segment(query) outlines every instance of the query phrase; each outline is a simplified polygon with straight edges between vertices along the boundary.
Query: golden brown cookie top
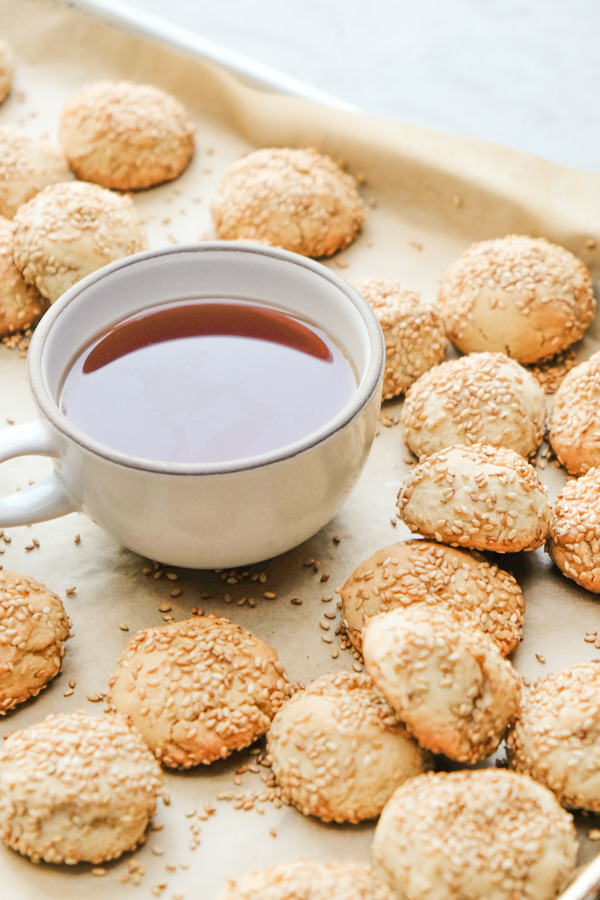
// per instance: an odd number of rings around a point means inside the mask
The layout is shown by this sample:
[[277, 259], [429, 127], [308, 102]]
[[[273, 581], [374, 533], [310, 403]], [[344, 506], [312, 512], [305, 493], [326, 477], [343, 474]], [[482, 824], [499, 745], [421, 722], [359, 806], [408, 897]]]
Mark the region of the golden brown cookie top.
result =
[[362, 228], [365, 212], [354, 178], [329, 157], [312, 148], [263, 148], [249, 154], [231, 164], [223, 176], [211, 205], [213, 219], [218, 236], [226, 240], [244, 239], [257, 240], [311, 257], [329, 256], [347, 246], [355, 239]]
[[511, 235], [476, 243], [465, 251], [444, 275], [439, 293], [439, 302], [448, 337], [463, 352], [481, 351], [504, 352], [521, 362], [531, 362], [556, 354], [580, 338], [591, 322], [596, 306], [590, 272], [585, 265], [569, 251], [542, 238], [535, 238], [524, 235]]
[[68, 180], [70, 176], [69, 168], [60, 149], [44, 136], [32, 134], [17, 125], [0, 126], [0, 215], [12, 219], [20, 207], [48, 185]]
[[185, 107], [171, 95], [155, 86], [124, 81], [109, 81], [105, 80], [86, 85], [68, 100], [61, 113], [59, 133], [60, 141], [72, 171], [78, 178], [118, 190], [134, 190], [146, 188], [179, 177], [193, 156], [195, 127]]
[[250, 744], [267, 731], [272, 718], [290, 693], [290, 687], [282, 664], [275, 650], [254, 634], [225, 618], [201, 616], [143, 630], [129, 640], [119, 661], [119, 667], [111, 678], [108, 699], [110, 706], [129, 718], [144, 736], [148, 744], [165, 765], [185, 768], [203, 763], [208, 764]]

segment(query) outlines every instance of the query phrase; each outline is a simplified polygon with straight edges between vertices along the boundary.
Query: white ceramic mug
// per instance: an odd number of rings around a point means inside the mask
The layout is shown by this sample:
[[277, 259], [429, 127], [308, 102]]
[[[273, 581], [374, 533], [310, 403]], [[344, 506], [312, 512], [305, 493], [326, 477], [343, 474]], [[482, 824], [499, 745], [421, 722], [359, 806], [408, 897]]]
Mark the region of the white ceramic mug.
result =
[[[353, 488], [366, 461], [374, 436], [379, 412], [385, 350], [381, 329], [371, 309], [355, 289], [320, 263], [278, 249], [232, 243], [215, 242], [171, 247], [137, 254], [98, 270], [67, 291], [45, 314], [35, 331], [28, 352], [28, 381], [40, 415], [38, 421], [8, 428], [0, 433], [0, 461], [23, 455], [52, 456], [55, 470], [48, 478], [0, 501], [0, 527], [28, 524], [54, 518], [72, 511], [82, 511], [131, 550], [154, 560], [184, 567], [221, 568], [261, 561], [286, 551], [313, 535], [334, 516]], [[74, 426], [58, 408], [59, 393], [66, 371], [76, 355], [95, 337], [128, 316], [144, 309], [186, 297], [237, 297], [271, 305], [307, 319], [322, 328], [349, 354], [357, 374], [357, 390], [343, 409], [322, 428], [277, 451], [233, 462], [201, 464], [158, 462], [129, 456], [97, 441]]]

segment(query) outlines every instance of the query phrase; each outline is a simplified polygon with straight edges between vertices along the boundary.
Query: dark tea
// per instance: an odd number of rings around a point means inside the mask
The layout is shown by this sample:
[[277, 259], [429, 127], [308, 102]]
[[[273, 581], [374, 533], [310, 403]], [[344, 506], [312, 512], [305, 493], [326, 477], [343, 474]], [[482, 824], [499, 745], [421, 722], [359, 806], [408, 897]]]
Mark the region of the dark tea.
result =
[[122, 321], [83, 350], [66, 375], [60, 397], [60, 409], [76, 427], [103, 444], [129, 455], [153, 460], [192, 463], [230, 462], [277, 450], [313, 433], [339, 413], [357, 389], [353, 367], [341, 348], [323, 331], [306, 321], [271, 307], [221, 299], [208, 301], [189, 300], [153, 308]]

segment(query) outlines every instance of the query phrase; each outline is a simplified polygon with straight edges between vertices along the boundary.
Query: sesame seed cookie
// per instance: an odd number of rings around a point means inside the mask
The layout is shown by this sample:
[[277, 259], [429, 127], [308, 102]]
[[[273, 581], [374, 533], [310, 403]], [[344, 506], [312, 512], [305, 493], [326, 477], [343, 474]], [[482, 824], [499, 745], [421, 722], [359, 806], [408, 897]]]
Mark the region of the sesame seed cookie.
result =
[[148, 248], [144, 227], [131, 199], [117, 194], [102, 187], [84, 182], [72, 181], [48, 186], [20, 208], [15, 216], [15, 229], [13, 239], [13, 254], [15, 263], [27, 282], [34, 285], [44, 297], [53, 302], [83, 277], [109, 263]]
[[485, 768], [476, 770], [429, 774], [410, 779], [396, 791], [386, 806], [376, 828], [372, 848], [374, 871], [393, 888], [397, 900], [470, 900], [477, 897], [492, 900], [552, 900], [564, 885], [576, 865], [577, 843], [572, 817], [559, 806], [551, 792], [527, 777], [505, 770]]
[[10, 92], [13, 83], [14, 75], [14, 61], [12, 52], [10, 47], [4, 40], [0, 39], [0, 103], [4, 101]]
[[249, 745], [266, 732], [274, 715], [290, 693], [290, 686], [276, 651], [259, 638], [225, 618], [206, 615], [143, 630], [129, 640], [119, 661], [119, 668], [111, 677], [107, 699], [109, 707], [121, 713], [138, 729], [156, 756], [166, 766], [182, 768], [211, 763]]
[[367, 620], [363, 638], [363, 653], [367, 671], [398, 717], [423, 748], [461, 762], [475, 763], [489, 756], [496, 751], [509, 724], [513, 722], [519, 711], [520, 679], [513, 667], [501, 654], [497, 646], [475, 626], [454, 616], [451, 610], [416, 604], [404, 609], [396, 609]]
[[525, 457], [531, 457], [542, 442], [546, 409], [544, 392], [538, 381], [516, 361], [501, 353], [480, 352], [444, 362], [422, 375], [409, 390], [400, 416], [405, 443], [417, 457], [428, 455], [451, 445], [482, 443], [511, 448]]
[[549, 555], [564, 574], [588, 590], [600, 593], [600, 466], [575, 479], [570, 480], [556, 497], [553, 509], [553, 515], [546, 545]]
[[379, 550], [356, 568], [341, 589], [342, 621], [351, 642], [357, 650], [362, 651], [362, 634], [365, 623], [370, 616], [422, 602], [429, 607], [449, 606], [455, 615], [472, 621], [497, 644], [503, 655], [507, 655], [520, 644], [525, 603], [521, 589], [512, 575], [487, 561], [477, 553], [464, 551], [441, 544], [420, 539], [413, 539], [391, 545]]
[[549, 430], [548, 439], [557, 457], [570, 473], [576, 475], [583, 474], [593, 467], [600, 466], [600, 352], [596, 352], [586, 361], [574, 367], [564, 378], [556, 392], [549, 420]]
[[123, 81], [99, 81], [85, 86], [69, 99], [63, 108], [60, 119], [59, 139], [70, 166], [77, 178], [119, 190], [143, 189], [178, 177], [188, 165], [194, 152], [195, 126], [183, 105], [168, 93], [154, 86]]
[[439, 311], [433, 305], [425, 303], [418, 292], [409, 290], [398, 282], [375, 277], [362, 279], [353, 282], [354, 287], [361, 293], [375, 312], [384, 335], [386, 352], [382, 399], [386, 400], [406, 392], [412, 383], [421, 375], [444, 359], [447, 342]]
[[226, 887], [221, 890], [214, 900], [394, 900], [389, 888], [375, 876], [369, 865], [350, 861], [325, 864], [307, 860], [294, 860], [244, 874], [234, 879], [229, 879]]
[[0, 126], [0, 215], [12, 219], [19, 208], [48, 185], [68, 180], [70, 176], [69, 169], [61, 151], [47, 137], [30, 134], [18, 126]]
[[13, 223], [0, 215], [0, 335], [4, 336], [19, 330], [24, 330], [34, 325], [49, 305], [34, 286], [28, 285], [15, 265], [13, 258]]
[[28, 576], [0, 570], [0, 715], [17, 705], [38, 694], [61, 669], [65, 653], [64, 642], [69, 638], [70, 624], [60, 598], [39, 582]]
[[219, 238], [227, 240], [240, 239], [257, 240], [310, 257], [329, 256], [346, 247], [356, 239], [363, 225], [365, 210], [353, 177], [341, 169], [334, 160], [314, 149], [262, 148], [249, 154], [229, 166], [220, 183], [211, 205], [213, 220]]
[[439, 302], [448, 337], [464, 353], [479, 351], [503, 352], [522, 363], [532, 362], [556, 354], [581, 338], [592, 319], [596, 305], [590, 273], [582, 261], [565, 249], [544, 239], [518, 235], [511, 235], [506, 237], [474, 244], [460, 256], [444, 275], [439, 293]]
[[498, 448], [485, 444], [475, 444], [469, 447], [462, 445], [447, 448], [427, 457], [414, 467], [405, 479], [399, 493], [397, 506], [400, 517], [412, 531], [450, 545], [499, 552], [512, 552], [535, 549], [544, 543], [550, 525], [551, 511], [547, 488], [539, 479], [534, 468], [520, 454], [506, 448]]
[[600, 662], [593, 662], [572, 666], [538, 680], [523, 697], [521, 715], [507, 735], [507, 755], [511, 768], [530, 776], [551, 790], [562, 805], [571, 808], [600, 812]]
[[365, 674], [340, 672], [319, 677], [287, 701], [274, 718], [267, 735], [267, 746], [274, 775], [285, 800], [296, 807], [306, 816], [315, 816], [326, 822], [358, 822], [378, 815], [394, 789], [406, 779], [422, 772], [429, 767], [429, 758], [397, 720], [391, 708], [375, 688], [371, 679]]
[[49, 716], [39, 723], [9, 734], [0, 750], [0, 837], [5, 844], [36, 862], [76, 864], [82, 861], [97, 863], [118, 857], [143, 841], [146, 828], [155, 811], [157, 796], [163, 782], [160, 767], [137, 733], [119, 715], [109, 715], [98, 718], [79, 712]]

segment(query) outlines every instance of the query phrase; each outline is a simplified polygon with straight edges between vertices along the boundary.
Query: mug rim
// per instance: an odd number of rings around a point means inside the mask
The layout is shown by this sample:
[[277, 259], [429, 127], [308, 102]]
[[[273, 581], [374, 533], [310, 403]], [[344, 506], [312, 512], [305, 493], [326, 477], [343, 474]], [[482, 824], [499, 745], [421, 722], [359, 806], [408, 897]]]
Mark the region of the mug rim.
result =
[[[209, 241], [200, 243], [187, 243], [141, 251], [110, 263], [84, 277], [60, 296], [43, 315], [33, 333], [27, 355], [28, 373], [31, 391], [40, 411], [55, 429], [92, 454], [126, 467], [165, 474], [188, 475], [214, 475], [246, 471], [285, 461], [326, 441], [356, 418], [369, 403], [382, 383], [385, 360], [385, 347], [383, 334], [375, 313], [356, 288], [318, 261], [283, 249], [242, 242]], [[60, 409], [47, 386], [42, 367], [46, 339], [65, 309], [77, 301], [87, 288], [111, 277], [114, 271], [143, 264], [144, 260], [215, 251], [224, 253], [251, 254], [276, 258], [310, 270], [334, 285], [355, 307], [367, 332], [369, 351], [364, 373], [353, 395], [340, 411], [324, 425], [299, 440], [267, 453], [227, 461], [198, 463], [162, 461], [127, 454], [97, 440], [72, 424]]]

